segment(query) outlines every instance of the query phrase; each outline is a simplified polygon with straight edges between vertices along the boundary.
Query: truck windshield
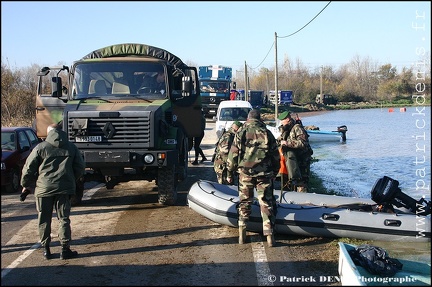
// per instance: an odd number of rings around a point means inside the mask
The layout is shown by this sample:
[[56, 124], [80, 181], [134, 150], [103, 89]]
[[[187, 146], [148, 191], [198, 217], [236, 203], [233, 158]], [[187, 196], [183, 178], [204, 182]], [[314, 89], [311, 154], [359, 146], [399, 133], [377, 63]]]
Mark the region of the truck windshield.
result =
[[215, 81], [200, 81], [200, 91], [203, 92], [224, 92], [224, 93], [228, 92], [228, 84], [227, 82]]
[[80, 99], [92, 97], [103, 97], [133, 95], [141, 95], [148, 99], [164, 99], [167, 91], [166, 80], [166, 69], [159, 63], [134, 62], [126, 61], [113, 61], [111, 62], [98, 62], [80, 63], [75, 66], [73, 85], [73, 99]]

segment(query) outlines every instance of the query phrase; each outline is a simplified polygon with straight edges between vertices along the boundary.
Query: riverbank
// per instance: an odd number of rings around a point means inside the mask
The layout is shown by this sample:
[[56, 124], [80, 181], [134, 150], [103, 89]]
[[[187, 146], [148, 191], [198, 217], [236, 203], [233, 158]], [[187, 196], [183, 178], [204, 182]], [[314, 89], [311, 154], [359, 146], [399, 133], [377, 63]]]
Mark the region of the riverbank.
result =
[[[301, 270], [308, 270], [308, 273], [321, 275], [338, 276], [338, 261], [339, 255], [338, 242], [340, 241], [356, 245], [369, 244], [384, 248], [389, 252], [390, 256], [399, 257], [411, 256], [420, 257], [424, 256], [425, 244], [411, 243], [404, 243], [402, 247], [399, 242], [378, 242], [347, 238], [308, 237], [291, 235], [277, 234], [276, 241], [283, 242], [288, 240], [289, 244], [280, 246], [280, 250], [287, 250], [290, 254], [290, 259], [287, 265], [293, 262]], [[215, 133], [212, 122], [207, 122], [207, 126], [203, 143], [203, 149], [207, 158], [211, 158], [212, 153], [214, 150]], [[310, 193], [315, 193], [332, 194], [324, 187], [322, 179], [312, 172], [310, 179]], [[201, 179], [207, 178], [211, 180], [215, 181], [215, 177], [213, 169], [200, 168], [199, 175]], [[302, 120], [306, 118], [330, 112], [328, 111], [304, 111], [298, 113]], [[198, 165], [198, 167], [213, 167], [209, 161], [202, 165]], [[280, 190], [280, 181], [276, 181], [274, 186], [276, 190]], [[340, 284], [335, 282], [331, 283], [327, 284], [320, 284], [330, 286], [340, 286]], [[273, 120], [274, 120], [274, 114], [265, 114]]]

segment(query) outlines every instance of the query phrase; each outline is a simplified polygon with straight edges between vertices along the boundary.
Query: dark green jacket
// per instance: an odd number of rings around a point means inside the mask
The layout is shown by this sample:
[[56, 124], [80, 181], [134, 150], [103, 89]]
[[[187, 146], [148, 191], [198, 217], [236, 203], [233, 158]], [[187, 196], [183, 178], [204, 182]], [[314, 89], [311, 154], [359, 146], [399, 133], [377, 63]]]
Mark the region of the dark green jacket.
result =
[[81, 155], [77, 147], [72, 143], [68, 141], [67, 134], [63, 131], [55, 129], [49, 132], [45, 141], [38, 144], [33, 150], [27, 159], [22, 171], [21, 184], [24, 187], [30, 187], [36, 184], [35, 193], [35, 197], [43, 197], [52, 196], [60, 194], [75, 194], [76, 186], [76, 181], [85, 173], [85, 164]]

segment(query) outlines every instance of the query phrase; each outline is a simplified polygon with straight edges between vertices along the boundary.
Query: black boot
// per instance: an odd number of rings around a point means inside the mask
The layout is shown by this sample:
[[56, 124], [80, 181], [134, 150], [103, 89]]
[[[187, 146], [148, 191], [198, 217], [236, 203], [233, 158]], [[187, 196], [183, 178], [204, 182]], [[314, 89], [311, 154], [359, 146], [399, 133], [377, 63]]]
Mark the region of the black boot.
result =
[[50, 251], [50, 247], [48, 245], [43, 247], [44, 249], [43, 254], [44, 258], [48, 260], [51, 259], [52, 259], [52, 255]]
[[67, 260], [65, 259], [70, 259], [74, 258], [78, 256], [78, 252], [77, 251], [73, 251], [68, 247], [70, 246], [62, 246], [62, 250], [60, 254], [60, 259]]

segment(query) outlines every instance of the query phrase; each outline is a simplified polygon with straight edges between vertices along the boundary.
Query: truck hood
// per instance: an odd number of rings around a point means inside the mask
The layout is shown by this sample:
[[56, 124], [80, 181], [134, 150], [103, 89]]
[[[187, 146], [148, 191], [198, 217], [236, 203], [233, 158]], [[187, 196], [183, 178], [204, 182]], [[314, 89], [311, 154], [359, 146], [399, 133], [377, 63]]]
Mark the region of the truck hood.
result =
[[137, 101], [136, 99], [130, 100], [113, 100], [109, 99], [109, 102], [101, 99], [93, 100], [80, 101], [76, 100], [67, 102], [69, 103], [65, 106], [67, 111], [96, 111], [126, 111], [143, 111], [148, 109], [152, 109], [166, 105], [171, 105], [167, 100], [161, 100], [151, 101], [143, 100]]

